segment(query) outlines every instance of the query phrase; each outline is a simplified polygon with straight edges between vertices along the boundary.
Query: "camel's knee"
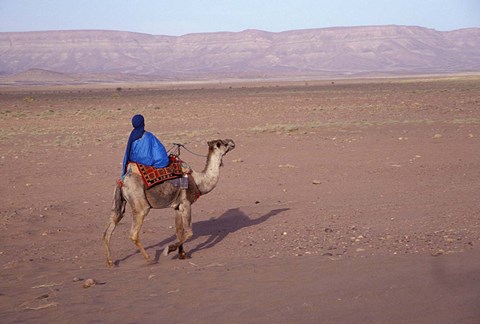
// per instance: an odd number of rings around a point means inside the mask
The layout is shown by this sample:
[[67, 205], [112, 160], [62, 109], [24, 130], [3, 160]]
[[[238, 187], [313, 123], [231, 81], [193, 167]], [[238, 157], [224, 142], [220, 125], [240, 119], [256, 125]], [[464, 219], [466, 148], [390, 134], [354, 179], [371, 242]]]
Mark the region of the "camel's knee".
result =
[[119, 213], [113, 210], [110, 216], [109, 222], [108, 222], [107, 226], [114, 226], [118, 225], [118, 224], [122, 219], [124, 217], [124, 213]]
[[134, 211], [133, 216], [133, 221], [132, 226], [130, 230], [130, 238], [134, 243], [138, 242], [139, 233], [143, 224], [144, 219], [148, 212], [148, 209], [146, 212], [140, 213]]
[[118, 224], [121, 220], [123, 218], [123, 214], [117, 214], [119, 215], [114, 215], [116, 216], [112, 217], [112, 221], [115, 225], [119, 225]]
[[130, 237], [129, 237], [131, 241], [135, 244], [137, 244], [139, 240], [139, 236], [138, 233], [134, 232], [133, 231], [130, 235]]
[[190, 229], [186, 229], [184, 235], [184, 237], [185, 241], [189, 239], [193, 236], [193, 231]]
[[130, 239], [135, 245], [140, 247], [142, 245], [140, 241], [139, 233], [136, 231], [132, 231], [130, 235]]
[[115, 230], [116, 224], [115, 222], [111, 221], [109, 221], [106, 226], [105, 230], [103, 234], [103, 239], [105, 243], [108, 243], [114, 230]]
[[184, 231], [183, 227], [178, 227], [175, 232], [176, 234], [177, 239], [181, 239], [181, 238], [183, 235]]

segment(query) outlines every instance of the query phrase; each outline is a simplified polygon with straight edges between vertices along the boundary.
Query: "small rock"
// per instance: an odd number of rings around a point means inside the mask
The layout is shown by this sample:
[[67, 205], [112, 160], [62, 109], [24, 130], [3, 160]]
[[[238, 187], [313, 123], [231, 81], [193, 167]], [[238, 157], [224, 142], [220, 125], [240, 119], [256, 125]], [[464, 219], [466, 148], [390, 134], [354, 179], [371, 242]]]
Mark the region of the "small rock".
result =
[[97, 282], [94, 279], [90, 278], [85, 280], [83, 286], [84, 288], [88, 288], [93, 286], [96, 285]]
[[434, 135], [433, 138], [436, 139], [442, 138], [442, 135], [437, 133], [437, 134]]
[[312, 183], [316, 185], [320, 184], [322, 183], [318, 180], [313, 180]]
[[282, 168], [296, 168], [296, 166], [291, 164], [286, 164], [284, 165], [280, 165], [277, 167]]
[[71, 280], [74, 282], [78, 282], [82, 280], [82, 279], [78, 277], [75, 277]]

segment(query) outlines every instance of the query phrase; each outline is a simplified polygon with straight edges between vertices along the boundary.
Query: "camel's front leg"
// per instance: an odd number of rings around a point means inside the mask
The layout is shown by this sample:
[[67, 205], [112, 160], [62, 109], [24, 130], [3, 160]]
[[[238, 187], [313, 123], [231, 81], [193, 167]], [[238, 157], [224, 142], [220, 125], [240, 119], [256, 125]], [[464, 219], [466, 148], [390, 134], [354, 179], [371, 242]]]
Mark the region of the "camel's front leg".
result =
[[189, 201], [185, 199], [176, 209], [176, 218], [175, 216], [176, 232], [177, 241], [173, 244], [166, 247], [164, 251], [165, 256], [174, 251], [179, 250], [179, 259], [186, 259], [186, 254], [183, 248], [183, 243], [189, 239], [193, 234], [191, 226], [191, 205]]

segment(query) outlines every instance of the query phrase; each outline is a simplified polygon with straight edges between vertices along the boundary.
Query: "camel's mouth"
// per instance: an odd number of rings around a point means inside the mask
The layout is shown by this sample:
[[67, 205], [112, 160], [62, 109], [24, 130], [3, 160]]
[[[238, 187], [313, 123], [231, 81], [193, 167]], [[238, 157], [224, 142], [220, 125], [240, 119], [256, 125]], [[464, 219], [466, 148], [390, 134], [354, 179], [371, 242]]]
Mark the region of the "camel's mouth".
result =
[[233, 140], [229, 139], [227, 139], [224, 141], [226, 146], [227, 146], [227, 149], [225, 153], [227, 153], [235, 148], [235, 144]]
[[221, 140], [222, 144], [225, 145], [226, 149], [222, 156], [222, 161], [221, 159], [220, 167], [224, 166], [223, 165], [223, 155], [226, 155], [227, 153], [235, 148], [235, 144], [233, 140], [229, 139], [225, 139], [227, 140]]

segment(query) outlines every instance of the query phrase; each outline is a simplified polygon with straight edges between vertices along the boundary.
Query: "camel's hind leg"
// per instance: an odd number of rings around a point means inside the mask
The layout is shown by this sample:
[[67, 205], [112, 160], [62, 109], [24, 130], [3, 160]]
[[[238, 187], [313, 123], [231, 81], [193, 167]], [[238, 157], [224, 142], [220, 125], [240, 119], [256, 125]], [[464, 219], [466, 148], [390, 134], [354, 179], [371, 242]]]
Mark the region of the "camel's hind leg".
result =
[[105, 248], [107, 263], [110, 266], [114, 265], [111, 257], [110, 244], [111, 237], [115, 229], [116, 225], [120, 222], [124, 215], [126, 202], [123, 198], [121, 188], [118, 184], [114, 190], [114, 199], [111, 216], [110, 217], [103, 235], [104, 244]]
[[141, 200], [142, 201], [137, 201], [133, 204], [131, 203], [133, 214], [133, 222], [131, 228], [130, 234], [130, 238], [136, 246], [137, 246], [147, 262], [150, 262], [151, 258], [150, 257], [145, 250], [141, 242], [140, 243], [139, 233], [145, 217], [149, 213], [150, 207], [145, 199]]
[[171, 245], [167, 246], [164, 250], [164, 255], [168, 255], [169, 253], [174, 251], [179, 250], [179, 259], [186, 259], [186, 254], [183, 248], [183, 243], [189, 239], [193, 234], [191, 226], [191, 205], [189, 201], [185, 199], [176, 209], [176, 218], [175, 216], [176, 232], [177, 242]]
[[111, 258], [110, 243], [111, 237], [117, 225], [123, 217], [125, 213], [117, 214], [113, 212], [112, 213], [106, 227], [103, 237], [105, 249], [107, 259], [107, 263], [110, 267], [111, 266], [113, 265], [112, 256]]

